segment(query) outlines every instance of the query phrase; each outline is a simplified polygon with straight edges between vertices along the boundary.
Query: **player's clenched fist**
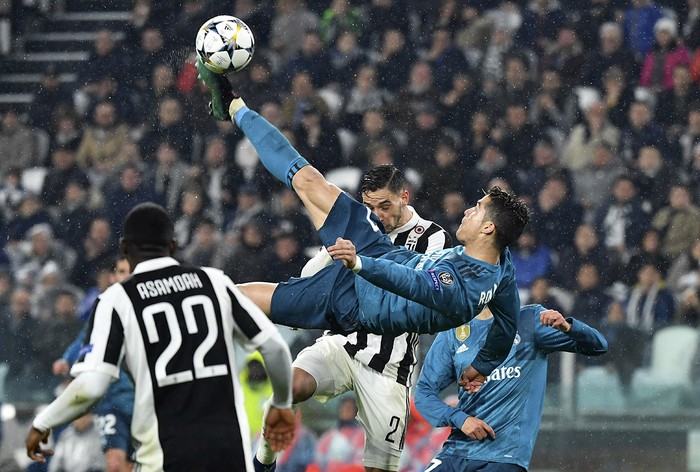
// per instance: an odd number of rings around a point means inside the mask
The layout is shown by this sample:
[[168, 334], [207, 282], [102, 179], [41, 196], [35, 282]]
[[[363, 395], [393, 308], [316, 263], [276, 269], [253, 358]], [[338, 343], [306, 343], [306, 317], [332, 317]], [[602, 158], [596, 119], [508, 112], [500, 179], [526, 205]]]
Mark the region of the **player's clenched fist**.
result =
[[458, 381], [458, 385], [462, 387], [469, 395], [476, 392], [482, 387], [486, 380], [486, 377], [470, 365], [464, 369]]
[[272, 450], [278, 452], [287, 447], [293, 442], [295, 433], [295, 416], [294, 412], [291, 408], [281, 409], [271, 406], [267, 415], [264, 430], [264, 437], [269, 443]]
[[328, 247], [327, 249], [330, 256], [335, 260], [342, 260], [345, 266], [351, 270], [354, 268], [356, 257], [356, 249], [353, 243], [347, 239], [337, 238], [336, 240], [336, 244]]
[[487, 423], [480, 419], [473, 417], [468, 417], [460, 428], [470, 439], [481, 440], [488, 438], [495, 439], [495, 434], [492, 428]]
[[546, 310], [540, 313], [540, 320], [543, 325], [547, 325], [552, 327], [562, 332], [566, 333], [571, 329], [571, 325], [564, 317], [561, 313], [555, 310]]

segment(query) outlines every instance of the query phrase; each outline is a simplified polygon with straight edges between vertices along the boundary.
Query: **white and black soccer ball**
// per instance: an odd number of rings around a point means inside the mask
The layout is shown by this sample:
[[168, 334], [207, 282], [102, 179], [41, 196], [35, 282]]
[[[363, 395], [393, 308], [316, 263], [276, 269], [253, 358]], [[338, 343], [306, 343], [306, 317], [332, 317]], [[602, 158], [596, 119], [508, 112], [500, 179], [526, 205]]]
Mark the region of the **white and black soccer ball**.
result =
[[221, 15], [210, 19], [201, 26], [196, 37], [196, 51], [203, 64], [214, 73], [223, 74], [241, 70], [251, 62], [255, 48], [253, 35], [249, 27], [241, 20], [235, 17], [226, 15]]

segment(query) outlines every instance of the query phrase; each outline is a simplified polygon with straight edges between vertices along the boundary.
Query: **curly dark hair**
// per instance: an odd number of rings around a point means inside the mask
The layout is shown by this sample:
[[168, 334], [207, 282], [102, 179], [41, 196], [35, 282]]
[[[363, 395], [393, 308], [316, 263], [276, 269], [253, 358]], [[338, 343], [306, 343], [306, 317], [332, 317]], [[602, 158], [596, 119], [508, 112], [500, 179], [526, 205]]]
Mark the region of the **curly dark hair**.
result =
[[493, 222], [496, 228], [495, 236], [497, 248], [501, 251], [516, 241], [520, 236], [524, 228], [530, 220], [530, 212], [524, 202], [514, 194], [495, 186], [485, 193], [491, 199], [486, 209], [486, 214], [485, 218]]

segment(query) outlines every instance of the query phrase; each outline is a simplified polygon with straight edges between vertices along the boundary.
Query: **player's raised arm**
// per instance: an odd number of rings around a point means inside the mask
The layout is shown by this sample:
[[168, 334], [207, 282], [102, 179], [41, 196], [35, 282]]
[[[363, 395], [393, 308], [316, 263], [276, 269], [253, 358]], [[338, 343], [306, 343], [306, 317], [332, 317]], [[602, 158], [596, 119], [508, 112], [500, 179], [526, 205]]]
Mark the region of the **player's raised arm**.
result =
[[535, 330], [535, 343], [542, 349], [549, 352], [563, 351], [592, 356], [598, 356], [606, 353], [608, 349], [608, 343], [604, 336], [597, 330], [583, 322], [572, 318], [565, 318], [559, 311], [546, 309], [540, 312], [540, 321]]

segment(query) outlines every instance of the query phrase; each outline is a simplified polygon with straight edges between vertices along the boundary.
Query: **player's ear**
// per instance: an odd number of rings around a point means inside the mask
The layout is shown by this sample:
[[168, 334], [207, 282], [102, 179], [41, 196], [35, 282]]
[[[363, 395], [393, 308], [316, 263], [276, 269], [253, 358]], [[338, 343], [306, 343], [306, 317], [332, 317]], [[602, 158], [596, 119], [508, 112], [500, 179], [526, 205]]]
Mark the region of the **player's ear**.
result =
[[401, 200], [404, 205], [407, 205], [409, 201], [410, 195], [409, 191], [408, 189], [404, 189], [403, 191], [402, 189], [400, 196], [401, 196]]
[[177, 248], [177, 241], [173, 239], [170, 243], [168, 247], [169, 252], [171, 255], [174, 254]]
[[495, 233], [496, 228], [493, 222], [491, 221], [486, 221], [482, 223], [481, 233], [489, 235]]

